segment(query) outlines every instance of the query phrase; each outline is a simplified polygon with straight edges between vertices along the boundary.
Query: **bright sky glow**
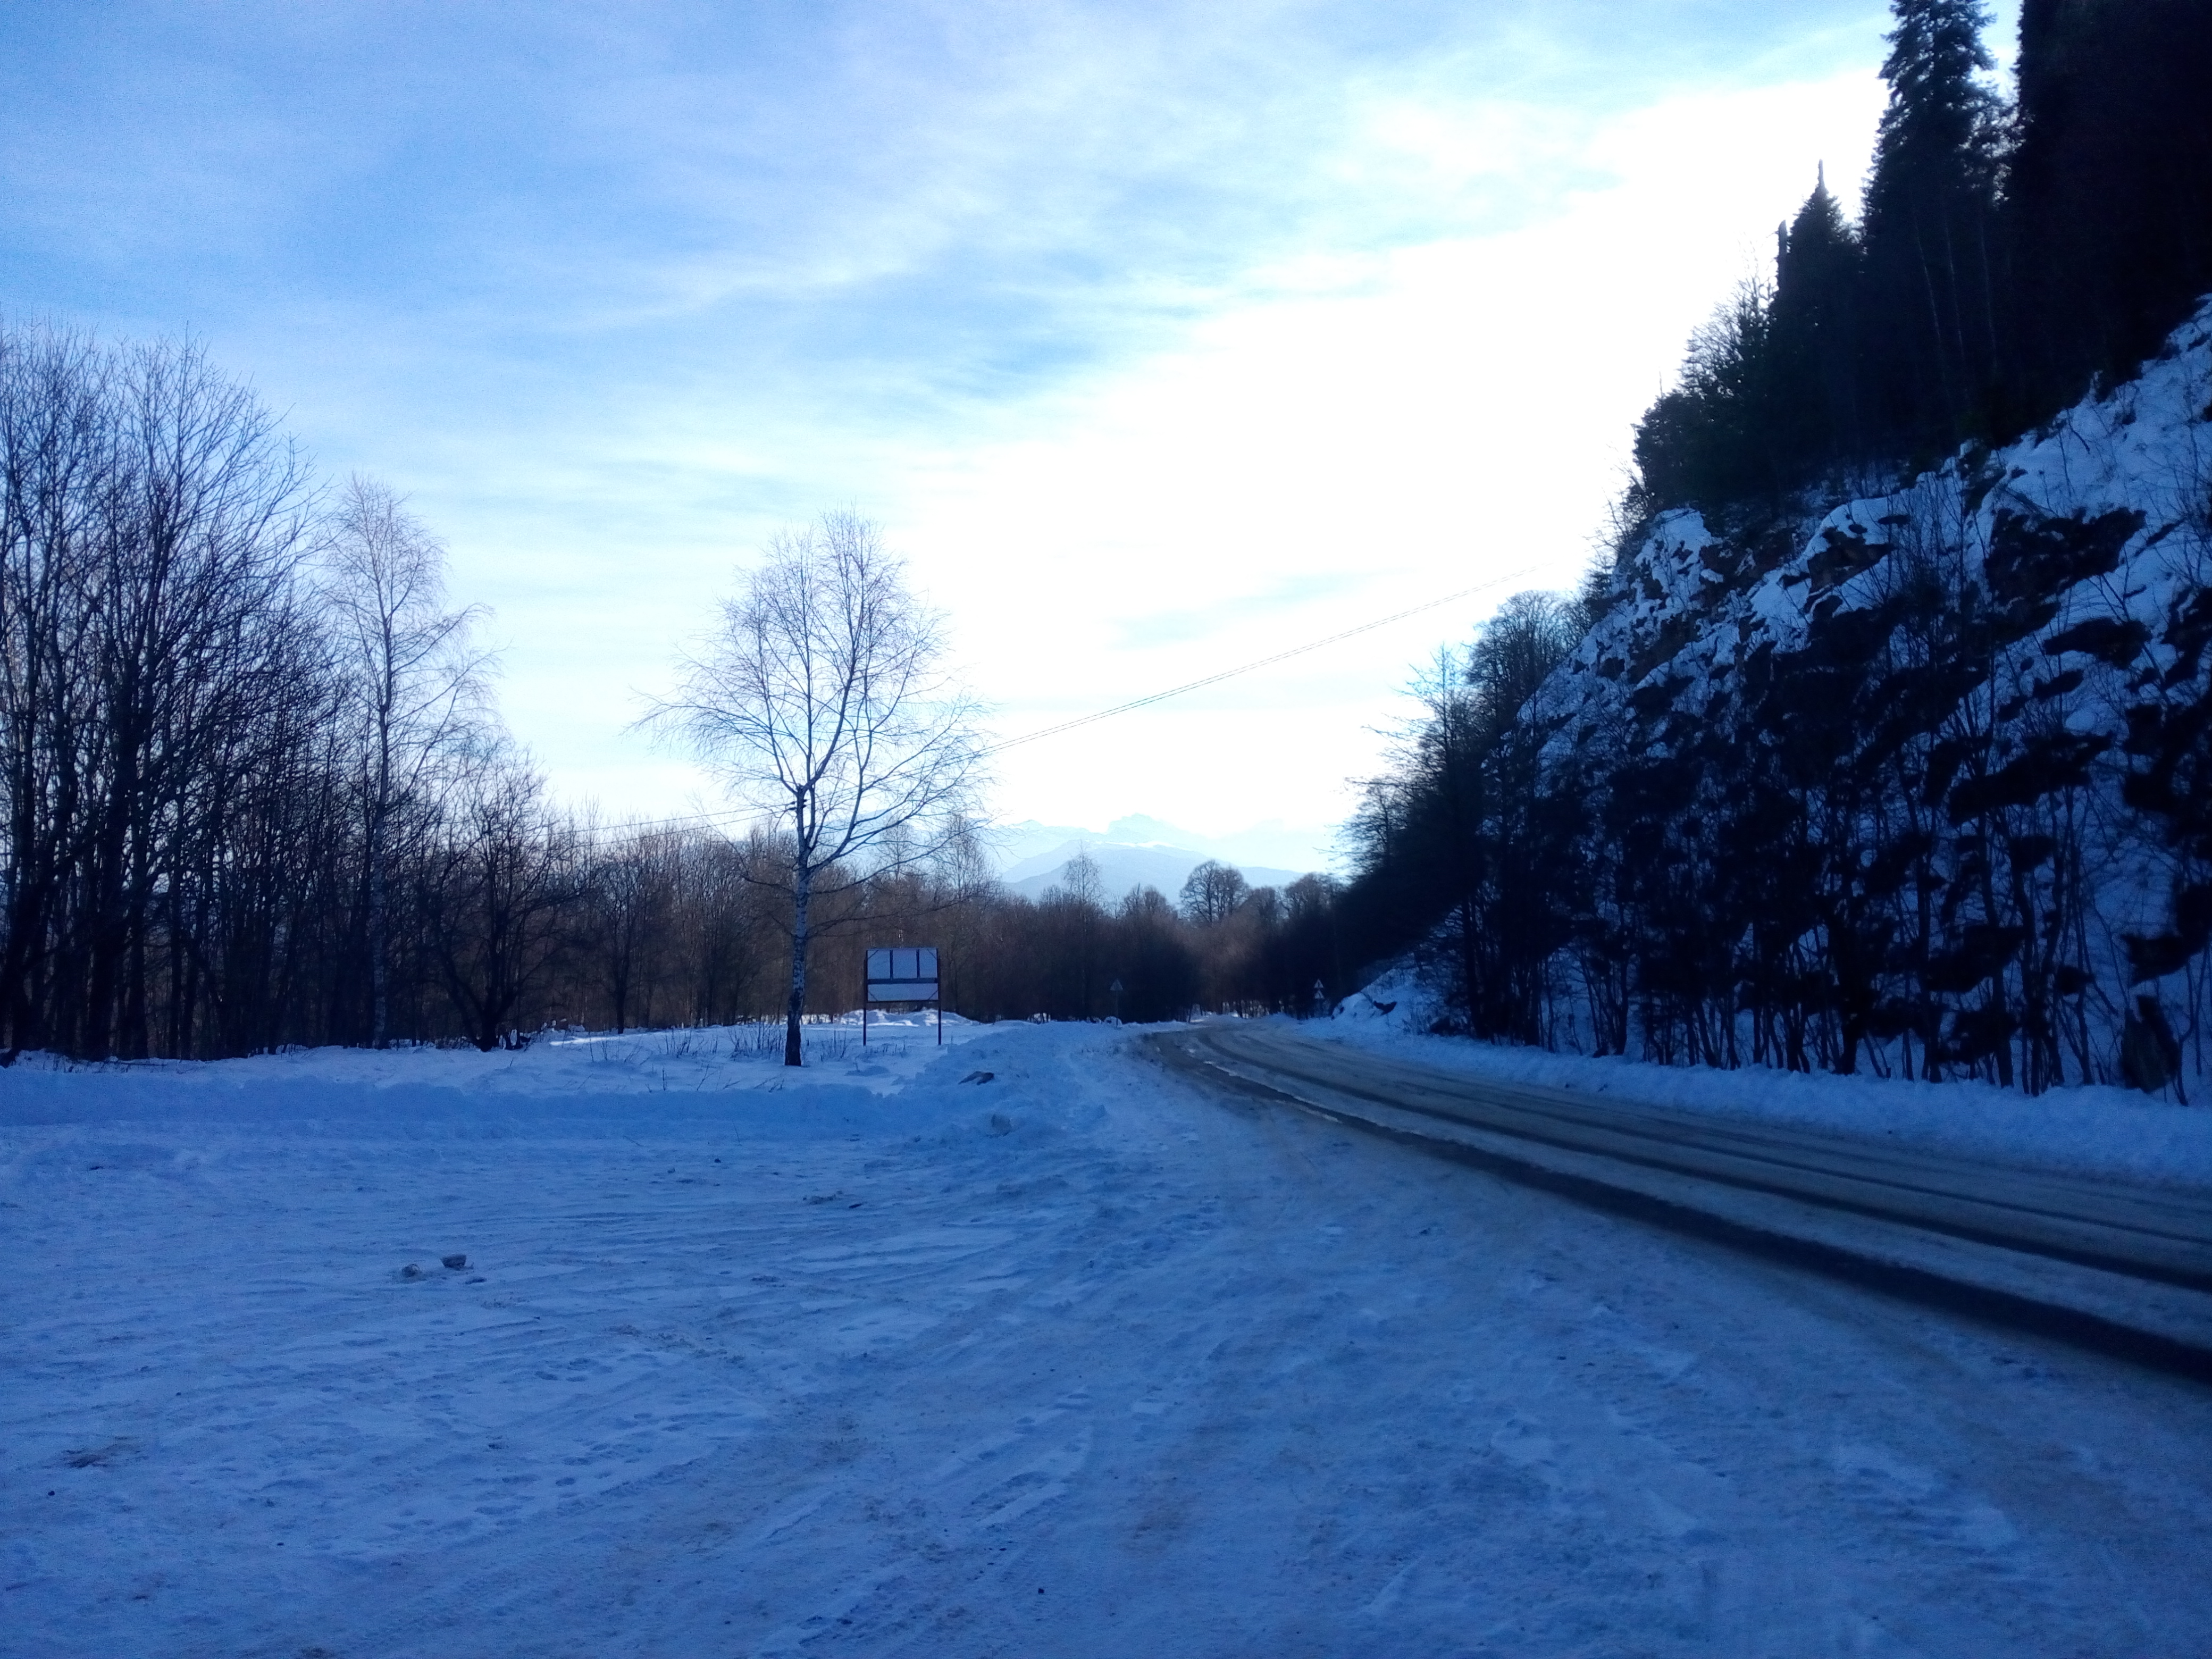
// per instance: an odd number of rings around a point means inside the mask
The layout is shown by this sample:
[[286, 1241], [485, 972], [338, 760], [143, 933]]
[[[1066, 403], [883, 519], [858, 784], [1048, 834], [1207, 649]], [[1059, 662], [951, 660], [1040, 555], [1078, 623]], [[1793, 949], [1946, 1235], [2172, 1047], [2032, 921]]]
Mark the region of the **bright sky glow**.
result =
[[1851, 209], [1881, 106], [1881, 4], [1672, 0], [1646, 3], [915, 3], [483, 7], [332, 3], [15, 8], [0, 35], [0, 306], [127, 335], [192, 331], [277, 407], [325, 470], [384, 477], [450, 542], [457, 597], [494, 606], [506, 718], [567, 796], [621, 818], [714, 803], [695, 769], [623, 730], [769, 530], [842, 504], [878, 517], [953, 624], [959, 655], [1007, 737], [1164, 688], [1492, 577], [1497, 591], [1193, 696], [1005, 756], [996, 814], [1091, 825], [1138, 811], [1221, 834], [1268, 818], [1319, 828], [1342, 816], [1413, 664], [1518, 588], [1573, 584], [1626, 459], [1632, 422], [1672, 372], [1688, 331], [1770, 248], [1821, 163]]

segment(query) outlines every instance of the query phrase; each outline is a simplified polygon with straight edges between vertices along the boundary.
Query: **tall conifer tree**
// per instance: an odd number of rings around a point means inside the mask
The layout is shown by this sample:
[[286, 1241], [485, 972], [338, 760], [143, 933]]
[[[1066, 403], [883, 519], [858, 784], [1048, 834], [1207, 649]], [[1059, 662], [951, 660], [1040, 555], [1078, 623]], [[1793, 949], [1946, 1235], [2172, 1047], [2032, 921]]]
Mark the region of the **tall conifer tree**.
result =
[[2019, 148], [2008, 171], [2006, 193], [2012, 268], [2018, 287], [2018, 415], [2027, 420], [2079, 397], [2092, 373], [2125, 377], [2212, 286], [2212, 8], [2201, 0], [2025, 0], [2020, 18]]
[[1988, 15], [1980, 0], [1893, 0], [1896, 22], [1882, 73], [1892, 91], [1879, 131], [1864, 213], [1868, 322], [1884, 423], [1909, 443], [1947, 443], [1984, 428], [2001, 353], [1994, 221], [2008, 108], [1980, 76], [1993, 65], [1980, 34]]
[[1779, 232], [1775, 295], [1771, 310], [1770, 344], [1777, 414], [1791, 469], [1808, 471], [1865, 449], [1865, 436], [1859, 404], [1857, 290], [1861, 276], [1861, 251], [1857, 234], [1826, 186], [1824, 170], [1796, 216]]

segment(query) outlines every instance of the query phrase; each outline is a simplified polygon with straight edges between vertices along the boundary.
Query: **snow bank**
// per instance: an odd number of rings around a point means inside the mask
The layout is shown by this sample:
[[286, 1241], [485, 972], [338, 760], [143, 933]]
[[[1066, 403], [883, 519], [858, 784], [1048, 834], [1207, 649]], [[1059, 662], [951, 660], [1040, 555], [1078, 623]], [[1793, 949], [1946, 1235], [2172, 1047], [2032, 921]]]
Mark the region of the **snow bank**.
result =
[[1441, 1009], [1439, 996], [1409, 960], [1393, 964], [1361, 991], [1342, 1000], [1334, 1012], [1334, 1018], [1355, 1027], [1406, 1035], [1429, 1032]]
[[746, 1138], [799, 1139], [940, 1130], [973, 1106], [973, 1092], [958, 1094], [962, 1048], [993, 1028], [948, 1015], [939, 1048], [934, 1017], [871, 1015], [865, 1046], [857, 1015], [805, 1025], [807, 1066], [793, 1069], [781, 1064], [783, 1027], [768, 1024], [643, 1032], [550, 1034], [524, 1051], [317, 1049], [211, 1063], [165, 1061], [77, 1066], [31, 1054], [0, 1078], [0, 1125], [222, 1125], [283, 1133], [374, 1122], [393, 1133], [443, 1136], [502, 1135], [554, 1125], [579, 1134], [635, 1134], [681, 1125], [687, 1133], [704, 1121]]
[[[1620, 1097], [1644, 1103], [1727, 1117], [1785, 1121], [1839, 1133], [1958, 1151], [2008, 1165], [2212, 1188], [2212, 1109], [2180, 1106], [2129, 1091], [2103, 1085], [2061, 1088], [2032, 1097], [1989, 1084], [1967, 1081], [1923, 1083], [1865, 1076], [1795, 1073], [1753, 1066], [1732, 1071], [1572, 1055], [1428, 1033], [1435, 1004], [1407, 969], [1395, 969], [1342, 1006], [1335, 1020], [1307, 1023], [1300, 1029], [1314, 1036], [1467, 1074]], [[1399, 1005], [1387, 1018], [1372, 1012], [1376, 999]]]

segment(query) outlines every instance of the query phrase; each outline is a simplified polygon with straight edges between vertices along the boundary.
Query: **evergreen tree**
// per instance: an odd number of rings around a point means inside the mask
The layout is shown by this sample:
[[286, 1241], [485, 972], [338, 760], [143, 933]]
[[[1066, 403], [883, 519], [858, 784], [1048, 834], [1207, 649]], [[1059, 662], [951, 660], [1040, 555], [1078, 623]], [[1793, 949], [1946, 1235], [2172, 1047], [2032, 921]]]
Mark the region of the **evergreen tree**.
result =
[[1692, 337], [1678, 385], [1646, 410], [1635, 435], [1637, 513], [1690, 504], [1740, 523], [1844, 462], [1928, 463], [1966, 438], [2003, 441], [2081, 396], [2093, 375], [2124, 379], [2212, 288], [2212, 6], [2201, 0], [2025, 0], [2015, 112], [1988, 82], [1980, 0], [1896, 0], [1884, 75], [1891, 85], [1860, 228], [1848, 222], [1822, 179], [1778, 236], [1772, 290], [1746, 283]]
[[1867, 191], [1864, 231], [1867, 317], [1882, 424], [1906, 447], [1947, 446], [1961, 437], [1987, 432], [1992, 419], [1990, 402], [2001, 361], [1997, 276], [1990, 255], [2008, 106], [1980, 77], [1992, 64], [1980, 33], [1988, 15], [1979, 0], [1893, 0], [1896, 22], [1881, 74], [1891, 88]]
[[1633, 450], [1644, 485], [1661, 505], [1692, 503], [1711, 511], [1769, 493], [1790, 482], [1786, 455], [1778, 443], [1770, 346], [1770, 294], [1765, 284], [1747, 280], [1692, 335], [1677, 387], [1659, 398], [1639, 422]]
[[1792, 471], [1801, 473], [1864, 450], [1865, 436], [1859, 404], [1857, 295], [1862, 267], [1859, 239], [1826, 185], [1824, 170], [1795, 219], [1778, 232], [1775, 298], [1771, 309], [1770, 353], [1779, 437]]
[[2006, 209], [2012, 269], [2020, 288], [2015, 418], [2022, 424], [2078, 398], [2092, 374], [2124, 378], [2212, 285], [2212, 9], [2199, 0], [2026, 0], [2021, 10], [2019, 75], [2020, 144], [2008, 172]]

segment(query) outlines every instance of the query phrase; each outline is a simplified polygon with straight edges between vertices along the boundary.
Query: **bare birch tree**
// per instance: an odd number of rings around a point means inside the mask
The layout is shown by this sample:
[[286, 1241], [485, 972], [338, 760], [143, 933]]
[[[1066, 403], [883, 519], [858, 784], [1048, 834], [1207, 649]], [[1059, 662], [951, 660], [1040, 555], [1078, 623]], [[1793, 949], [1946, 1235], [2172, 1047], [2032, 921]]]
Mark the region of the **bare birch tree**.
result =
[[945, 671], [942, 618], [908, 591], [902, 563], [884, 549], [877, 526], [850, 511], [827, 514], [813, 527], [777, 534], [739, 594], [721, 605], [720, 624], [700, 652], [683, 658], [677, 696], [651, 708], [645, 720], [679, 735], [722, 779], [734, 798], [768, 814], [778, 826], [777, 871], [763, 876], [787, 890], [793, 908], [785, 1064], [799, 1066], [814, 903], [866, 879], [928, 861], [959, 836], [981, 781], [982, 747], [975, 730], [980, 709]]
[[325, 556], [322, 594], [359, 746], [357, 789], [361, 815], [365, 945], [370, 976], [372, 1046], [383, 1048], [389, 1037], [390, 889], [395, 834], [408, 814], [424, 801], [434, 772], [462, 746], [483, 713], [483, 679], [490, 653], [472, 650], [467, 635], [481, 608], [450, 611], [444, 607], [444, 549], [386, 484], [355, 474], [341, 493]]

